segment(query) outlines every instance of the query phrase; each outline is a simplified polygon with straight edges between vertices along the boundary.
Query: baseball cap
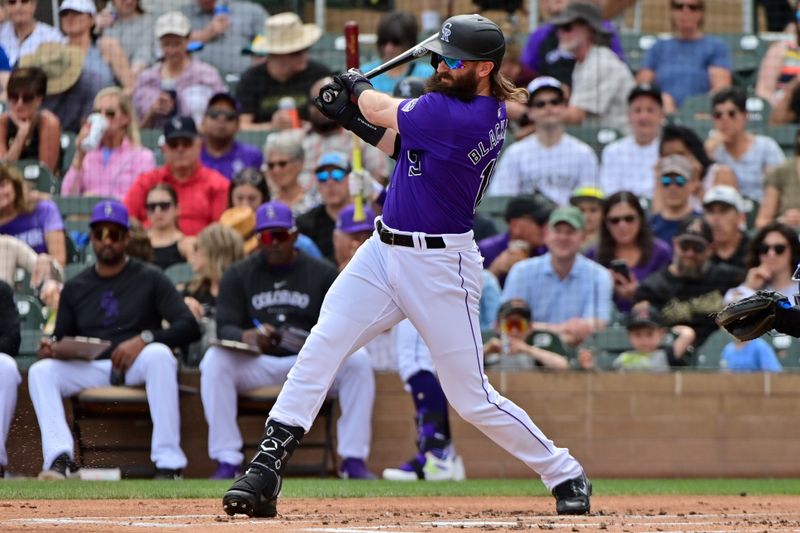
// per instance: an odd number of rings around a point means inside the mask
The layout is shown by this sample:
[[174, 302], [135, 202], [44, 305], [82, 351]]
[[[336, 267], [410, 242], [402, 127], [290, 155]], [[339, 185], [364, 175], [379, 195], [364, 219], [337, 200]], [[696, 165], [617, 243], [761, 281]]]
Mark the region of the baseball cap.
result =
[[649, 84], [640, 84], [632, 89], [628, 96], [628, 104], [631, 104], [637, 97], [646, 96], [651, 98], [657, 102], [659, 106], [663, 106], [662, 91], [656, 86]]
[[548, 224], [550, 227], [554, 227], [559, 223], [567, 223], [575, 229], [581, 231], [584, 227], [584, 219], [582, 213], [577, 207], [571, 206], [566, 206], [564, 207], [560, 207], [554, 210], [549, 217]]
[[546, 223], [555, 206], [552, 202], [547, 199], [542, 195], [533, 195], [535, 196], [517, 197], [510, 200], [506, 207], [504, 219], [508, 222], [513, 219], [526, 217], [530, 218], [540, 225], [542, 225]]
[[529, 94], [529, 104], [537, 92], [547, 89], [554, 90], [560, 94], [563, 98], [564, 94], [561, 82], [554, 78], [549, 76], [539, 76], [530, 82], [527, 87]]
[[315, 172], [327, 166], [332, 166], [348, 171], [350, 170], [350, 162], [348, 157], [344, 154], [340, 152], [327, 152], [321, 156], [316, 165]]
[[166, 122], [164, 126], [164, 139], [167, 141], [178, 138], [194, 138], [198, 136], [197, 128], [193, 119], [187, 116], [182, 116], [178, 117], [175, 117]]
[[59, 13], [63, 13], [65, 11], [73, 11], [92, 15], [96, 15], [97, 13], [95, 4], [93, 0], [64, 0], [59, 9]]
[[639, 305], [634, 307], [630, 313], [625, 317], [625, 325], [628, 330], [640, 327], [661, 327], [662, 323], [662, 319], [661, 315], [657, 309], [651, 305]]
[[733, 187], [725, 185], [717, 185], [708, 190], [703, 197], [703, 207], [715, 203], [721, 203], [732, 206], [740, 213], [744, 212], [745, 208], [743, 199], [739, 192]]
[[293, 230], [295, 227], [293, 216], [290, 208], [286, 205], [277, 201], [273, 201], [260, 205], [256, 212], [256, 222], [255, 231], [258, 232], [275, 229]]
[[191, 32], [191, 23], [187, 17], [181, 13], [176, 11], [172, 11], [159, 16], [156, 21], [155, 30], [155, 34], [156, 38], [160, 38], [166, 35], [176, 35], [180, 37], [188, 37]]
[[658, 169], [661, 174], [675, 174], [690, 178], [693, 170], [691, 163], [686, 157], [675, 154], [667, 156], [661, 158], [658, 163]]
[[687, 239], [703, 241], [707, 244], [711, 244], [713, 241], [713, 234], [710, 225], [701, 217], [692, 217], [683, 221], [680, 225], [675, 236], [675, 240], [682, 240]]
[[121, 202], [114, 200], [105, 200], [97, 203], [93, 209], [89, 225], [92, 226], [95, 224], [104, 222], [117, 224], [129, 230], [129, 214], [127, 208]]
[[570, 198], [570, 204], [575, 205], [581, 200], [589, 199], [590, 200], [594, 200], [602, 203], [605, 197], [601, 189], [594, 187], [578, 187], [572, 194]]
[[372, 209], [368, 207], [364, 207], [364, 221], [354, 221], [355, 208], [354, 204], [349, 204], [340, 212], [336, 222], [336, 229], [348, 234], [364, 231], [372, 231], [374, 228], [374, 221], [375, 215]]
[[502, 319], [512, 314], [518, 314], [522, 316], [527, 320], [531, 320], [532, 314], [531, 309], [527, 302], [520, 298], [515, 298], [505, 302], [498, 308], [498, 317]]
[[241, 111], [241, 106], [234, 96], [227, 92], [218, 92], [211, 96], [208, 101], [206, 109], [210, 108], [214, 104], [220, 101], [225, 101], [231, 104], [238, 115]]

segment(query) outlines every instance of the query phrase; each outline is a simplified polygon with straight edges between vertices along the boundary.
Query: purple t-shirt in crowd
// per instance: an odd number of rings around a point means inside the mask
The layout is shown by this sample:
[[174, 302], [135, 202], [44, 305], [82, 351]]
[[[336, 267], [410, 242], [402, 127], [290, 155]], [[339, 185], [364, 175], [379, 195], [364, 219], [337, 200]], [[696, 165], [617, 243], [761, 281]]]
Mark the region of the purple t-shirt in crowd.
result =
[[226, 154], [221, 157], [213, 157], [207, 151], [204, 144], [201, 153], [201, 160], [204, 165], [217, 171], [229, 179], [232, 179], [240, 170], [250, 167], [260, 169], [263, 163], [263, 156], [260, 149], [251, 145], [234, 141], [232, 148]]
[[[644, 264], [638, 264], [630, 269], [638, 283], [640, 283], [651, 274], [670, 264], [672, 260], [672, 248], [665, 242], [655, 237], [653, 243], [653, 249], [649, 261]], [[613, 298], [618, 310], [622, 312], [629, 312], [632, 307], [632, 301], [622, 299], [615, 293]], [[597, 247], [593, 246], [584, 253], [585, 257], [596, 261]]]
[[383, 220], [389, 227], [403, 231], [437, 234], [461, 234], [472, 230], [475, 210], [489, 183], [505, 136], [507, 120], [505, 103], [491, 97], [477, 96], [469, 103], [435, 92], [402, 102], [398, 110], [398, 123], [401, 145], [383, 209]]
[[13, 236], [23, 241], [38, 253], [44, 253], [48, 252], [44, 234], [53, 231], [63, 230], [64, 226], [62, 218], [54, 202], [48, 200], [38, 201], [32, 213], [21, 214], [4, 225], [0, 226], [0, 234], [5, 234]]
[[[540, 61], [543, 56], [541, 48], [548, 45], [547, 41], [551, 41], [549, 44], [552, 49], [545, 52], [557, 51], [558, 41], [556, 34], [557, 27], [549, 23], [544, 23], [539, 26], [529, 37], [521, 54], [520, 62], [535, 72], [541, 73], [544, 68]], [[624, 51], [620, 38], [614, 25], [609, 21], [603, 21], [603, 28], [611, 32], [610, 49], [625, 63]]]

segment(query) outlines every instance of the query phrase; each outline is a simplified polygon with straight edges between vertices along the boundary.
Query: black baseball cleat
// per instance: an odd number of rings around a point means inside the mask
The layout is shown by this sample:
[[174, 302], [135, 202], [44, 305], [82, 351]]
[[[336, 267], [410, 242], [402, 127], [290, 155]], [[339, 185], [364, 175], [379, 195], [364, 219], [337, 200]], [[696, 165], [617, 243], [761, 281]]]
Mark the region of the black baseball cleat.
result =
[[590, 501], [590, 497], [592, 493], [592, 486], [585, 474], [579, 477], [570, 479], [560, 484], [553, 488], [552, 493], [556, 500], [556, 510], [559, 515], [577, 515], [588, 514], [591, 508]]
[[229, 515], [244, 514], [250, 517], [273, 517], [277, 515], [277, 500], [282, 484], [282, 474], [288, 460], [304, 434], [303, 428], [288, 426], [269, 419], [260, 445], [260, 449], [249, 465], [245, 473], [235, 481], [223, 497], [223, 509]]

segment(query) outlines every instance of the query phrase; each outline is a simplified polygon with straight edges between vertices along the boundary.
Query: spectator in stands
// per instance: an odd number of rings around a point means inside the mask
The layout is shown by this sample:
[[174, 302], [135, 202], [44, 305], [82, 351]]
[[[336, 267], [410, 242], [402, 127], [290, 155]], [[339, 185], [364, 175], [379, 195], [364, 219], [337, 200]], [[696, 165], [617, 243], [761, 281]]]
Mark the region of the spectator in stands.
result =
[[784, 163], [769, 171], [765, 178], [763, 197], [755, 223], [756, 227], [763, 227], [775, 221], [785, 224], [794, 228], [800, 228], [800, 173], [798, 173], [798, 161], [800, 161], [800, 129], [796, 134], [796, 143], [793, 157], [786, 159]]
[[797, 232], [788, 226], [778, 223], [772, 223], [760, 229], [749, 244], [747, 255], [747, 272], [744, 282], [737, 287], [728, 291], [725, 296], [726, 302], [736, 301], [752, 295], [758, 290], [772, 290], [780, 292], [785, 295], [790, 296], [797, 292], [797, 285], [792, 280], [793, 274], [798, 267], [800, 260], [800, 243]]
[[599, 179], [600, 188], [607, 194], [612, 194], [618, 191], [626, 190], [648, 200], [652, 200], [653, 196], [654, 183], [651, 177], [658, 159], [661, 129], [665, 118], [661, 91], [657, 87], [650, 85], [637, 85], [628, 96], [628, 118], [631, 134], [624, 137], [605, 146], [602, 152]]
[[563, 342], [575, 347], [593, 333], [604, 328], [611, 318], [612, 284], [611, 277], [607, 270], [579, 253], [583, 240], [584, 221], [580, 211], [573, 206], [556, 208], [549, 217], [545, 240], [549, 251], [544, 255], [520, 261], [511, 268], [505, 283], [503, 294], [504, 301], [520, 297], [530, 305], [535, 322], [531, 329], [549, 331], [559, 335]]
[[658, 196], [661, 200], [658, 209], [654, 208], [649, 223], [654, 235], [665, 242], [670, 242], [683, 221], [700, 214], [698, 210], [693, 209], [690, 199], [693, 191], [699, 186], [690, 159], [680, 155], [672, 155], [660, 158], [655, 169], [657, 184]]
[[[550, 76], [556, 78], [563, 84], [570, 86], [575, 62], [574, 54], [560, 48], [557, 33], [557, 27], [552, 23], [553, 19], [558, 17], [570, 2], [566, 0], [545, 0], [539, 3], [544, 22], [539, 25], [529, 37], [521, 56], [520, 61], [525, 68], [534, 76]], [[625, 60], [621, 41], [611, 21], [605, 20], [601, 23], [604, 31], [604, 41], [621, 60]]]
[[746, 93], [739, 88], [726, 88], [714, 94], [712, 98], [712, 108], [715, 127], [705, 145], [707, 151], [711, 157], [722, 164], [728, 165], [734, 171], [742, 195], [759, 201], [762, 199], [764, 175], [784, 161], [783, 151], [774, 139], [766, 136], [747, 132]]
[[710, 259], [711, 263], [724, 263], [744, 269], [746, 256], [750, 239], [743, 229], [745, 220], [745, 212], [744, 201], [738, 191], [731, 186], [719, 185], [708, 190], [704, 197], [703, 216], [712, 229], [714, 246], [712, 255]]
[[221, 2], [214, 0], [196, 0], [182, 7], [182, 11], [191, 22], [192, 32], [189, 39], [203, 43], [203, 48], [198, 53], [199, 59], [217, 68], [223, 76], [240, 74], [250, 66], [249, 59], [240, 52], [263, 30], [267, 14], [264, 8], [257, 3], [237, 0], [223, 3], [227, 9], [220, 9]]
[[771, 345], [762, 338], [758, 338], [750, 341], [742, 342], [734, 339], [723, 347], [720, 362], [720, 367], [725, 370], [733, 372], [782, 372], [782, 366]]
[[147, 233], [153, 249], [153, 263], [164, 271], [171, 265], [185, 262], [193, 245], [193, 239], [187, 239], [178, 227], [179, 206], [177, 193], [173, 187], [167, 183], [158, 183], [148, 191], [145, 204], [149, 226]]
[[485, 357], [485, 367], [492, 370], [533, 370], [538, 368], [557, 369], [567, 369], [570, 365], [564, 356], [534, 345], [530, 324], [532, 319], [530, 306], [524, 299], [514, 298], [503, 303], [498, 310], [497, 318], [494, 325], [493, 336], [486, 341], [483, 346]]
[[570, 198], [570, 204], [578, 208], [581, 212], [583, 216], [585, 225], [585, 237], [582, 250], [586, 250], [597, 245], [600, 233], [600, 228], [603, 223], [603, 205], [605, 197], [602, 190], [594, 187], [580, 187], [573, 192]]
[[647, 50], [636, 79], [640, 83], [655, 83], [665, 92], [664, 109], [667, 114], [674, 113], [687, 97], [698, 94], [712, 94], [719, 90], [730, 86], [732, 82], [732, 61], [730, 51], [724, 42], [718, 38], [704, 35], [703, 31], [705, 0], [669, 0], [671, 7], [671, 19], [673, 30], [673, 38], [659, 40]]
[[508, 228], [504, 233], [481, 240], [478, 244], [481, 254], [484, 258], [484, 268], [490, 271], [502, 286], [509, 271], [514, 264], [525, 259], [542, 255], [547, 251], [544, 238], [547, 221], [555, 205], [540, 194], [536, 194], [532, 197], [523, 196], [511, 199], [506, 207], [505, 218]]
[[93, 113], [101, 114], [105, 119], [107, 126], [98, 146], [89, 150], [83, 147], [84, 141], [90, 133], [91, 125], [89, 121], [84, 124], [76, 139], [76, 151], [71, 165], [64, 178], [61, 188], [61, 196], [93, 196], [123, 199], [138, 175], [154, 169], [156, 165], [155, 156], [149, 149], [141, 145], [139, 131], [134, 114], [130, 97], [120, 87], [110, 87], [100, 91], [94, 100]]
[[281, 98], [291, 97], [302, 119], [308, 119], [309, 89], [316, 81], [330, 74], [330, 69], [326, 66], [309, 59], [308, 49], [319, 40], [322, 30], [314, 24], [303, 24], [296, 13], [286, 12], [270, 16], [265, 23], [266, 34], [262, 36], [261, 51], [269, 55], [265, 63], [255, 65], [244, 71], [237, 86], [237, 99], [242, 103], [242, 130], [289, 129], [295, 127], [292, 109], [278, 109]]
[[[341, 210], [351, 202], [349, 187], [350, 162], [347, 156], [339, 152], [330, 152], [321, 157], [316, 167], [317, 187], [323, 202], [297, 218], [297, 224], [298, 230], [311, 238], [327, 259], [334, 260], [332, 239], [336, 220]], [[268, 155], [268, 164], [271, 159]]]
[[217, 171], [229, 179], [243, 169], [249, 167], [259, 169], [263, 166], [263, 157], [260, 148], [235, 140], [239, 130], [240, 120], [240, 107], [237, 101], [228, 93], [217, 93], [210, 98], [201, 126], [203, 141], [201, 159], [204, 165]]
[[631, 310], [635, 291], [641, 281], [654, 272], [670, 264], [673, 255], [670, 245], [653, 235], [638, 197], [631, 192], [620, 191], [608, 197], [603, 203], [603, 223], [600, 230], [600, 237], [598, 246], [587, 251], [585, 255], [608, 269], [613, 281], [614, 301], [619, 311], [626, 312]]
[[[236, 423], [237, 393], [263, 386], [282, 384], [294, 363], [307, 333], [317, 321], [323, 298], [337, 275], [335, 267], [296, 251], [293, 245], [297, 234], [290, 208], [278, 202], [270, 202], [258, 208], [256, 230], [259, 234], [261, 252], [233, 265], [223, 274], [217, 300], [217, 334], [222, 339], [244, 342], [256, 347], [264, 355], [252, 356], [226, 348], [213, 346], [207, 351], [201, 363], [201, 397], [209, 430], [209, 455], [219, 463], [213, 478], [231, 478], [237, 475], [243, 460], [241, 435]], [[345, 360], [334, 381], [333, 392], [339, 396], [342, 412], [338, 427], [338, 453], [344, 460], [339, 469], [340, 476], [359, 479], [376, 478], [364, 464], [369, 452], [372, 408], [375, 393], [373, 373], [367, 353], [357, 351]], [[281, 294], [292, 295], [307, 302], [304, 306], [287, 305]]]
[[34, 53], [40, 44], [49, 42], [60, 43], [65, 43], [65, 38], [57, 29], [47, 24], [37, 21], [35, 17], [38, 1], [34, 0], [25, 1], [21, 0], [12, 1], [6, 0], [3, 5], [6, 18], [4, 22], [0, 23], [0, 44], [5, 52], [11, 65], [15, 65], [21, 56]]
[[146, 197], [149, 190], [158, 183], [169, 183], [177, 193], [180, 209], [178, 217], [178, 227], [185, 235], [194, 236], [208, 225], [218, 220], [227, 205], [230, 181], [217, 172], [204, 166], [200, 160], [201, 143], [193, 120], [189, 117], [175, 117], [166, 123], [164, 130], [165, 144], [162, 148], [165, 159], [165, 165], [139, 175], [125, 197], [125, 203], [133, 217], [141, 221], [145, 221]]
[[587, 145], [565, 132], [566, 99], [561, 83], [551, 77], [539, 77], [529, 84], [529, 117], [536, 125], [535, 133], [509, 146], [501, 156], [487, 192], [488, 196], [515, 196], [532, 193], [537, 190], [559, 205], [567, 205], [572, 191], [580, 186], [593, 186], [597, 184], [598, 161], [594, 151]]
[[303, 138], [294, 131], [287, 130], [271, 135], [265, 145], [265, 153], [267, 174], [271, 188], [271, 196], [277, 201], [289, 206], [292, 210], [294, 216], [300, 216], [321, 203], [315, 185], [308, 189], [300, 183], [300, 175], [303, 168], [305, 157], [303, 149]]
[[14, 162], [24, 160], [38, 160], [53, 173], [57, 172], [60, 153], [60, 137], [61, 129], [59, 120], [52, 112], [40, 108], [47, 93], [48, 79], [43, 70], [36, 67], [29, 68], [17, 68], [11, 73], [7, 87], [8, 110], [0, 116], [0, 157], [6, 162]]
[[170, 12], [158, 17], [155, 27], [155, 36], [160, 44], [163, 60], [146, 69], [138, 76], [133, 92], [133, 102], [141, 125], [145, 128], [161, 128], [168, 119], [177, 115], [194, 117], [195, 122], [199, 122], [212, 95], [219, 92], [226, 92], [227, 88], [214, 67], [192, 57], [187, 49], [191, 27], [189, 20], [180, 12]]
[[[125, 251], [128, 240], [128, 212], [120, 202], [104, 200], [95, 206], [90, 223], [92, 244], [98, 262], [64, 284], [53, 337], [61, 341], [64, 337], [87, 336], [111, 341], [112, 346], [96, 360], [63, 360], [70, 355], [60, 351], [57, 343], [42, 339], [38, 354], [41, 359], [31, 366], [28, 375], [29, 391], [41, 430], [44, 466], [39, 479], [64, 479], [74, 473], [76, 467], [72, 461], [74, 442], [63, 408], [62, 398], [74, 395], [86, 388], [110, 385], [112, 369], [125, 385], [145, 385], [153, 423], [151, 458], [156, 468], [156, 478], [177, 479], [188, 461], [180, 447], [180, 416], [177, 371], [179, 366], [170, 348], [190, 343], [199, 337], [198, 325], [170, 280], [160, 271], [128, 256]], [[162, 329], [164, 319], [170, 327]]]
[[689, 326], [677, 325], [672, 327], [671, 332], [675, 338], [665, 346], [664, 342], [667, 331], [662, 325], [662, 319], [657, 309], [650, 305], [645, 304], [636, 306], [626, 317], [625, 322], [629, 342], [633, 349], [621, 353], [612, 363], [613, 368], [625, 371], [639, 371], [666, 372], [672, 367], [688, 366], [689, 362], [686, 356], [695, 339], [695, 333]]
[[155, 60], [154, 39], [142, 38], [145, 36], [150, 35], [155, 24], [155, 19], [143, 9], [139, 0], [110, 0], [96, 18], [96, 30], [101, 32], [103, 36], [116, 39], [122, 47], [129, 62], [132, 77], [134, 81], [142, 71]]
[[709, 225], [700, 217], [693, 217], [683, 222], [673, 240], [673, 260], [671, 264], [645, 278], [639, 285], [634, 295], [634, 302], [647, 302], [657, 308], [662, 314], [665, 326], [688, 325], [696, 332], [696, 345], [700, 346], [717, 327], [712, 316], [723, 307], [723, 296], [727, 290], [738, 285], [744, 277], [742, 270], [726, 264], [714, 264], [710, 261], [713, 233]]
[[[353, 144], [355, 136], [321, 113], [313, 103], [313, 99], [318, 95], [321, 88], [326, 84], [332, 81], [332, 77], [326, 76], [316, 81], [311, 87], [308, 96], [308, 113], [310, 128], [302, 138], [302, 145], [305, 156], [303, 171], [300, 177], [300, 183], [306, 187], [314, 187], [316, 179], [314, 170], [321, 156], [330, 152], [352, 153]], [[376, 179], [384, 183], [389, 175], [389, 160], [384, 153], [371, 145], [362, 141], [358, 141], [361, 146], [363, 167]], [[422, 90], [420, 85], [419, 94], [410, 94], [402, 97], [412, 98], [418, 96]]]
[[21, 341], [20, 320], [14, 298], [14, 292], [10, 285], [4, 281], [0, 280], [0, 481], [4, 478], [8, 458], [6, 448], [6, 442], [11, 424], [14, 418], [18, 387], [21, 382], [21, 377], [15, 359], [18, 354]]
[[56, 204], [49, 200], [33, 200], [28, 198], [27, 186], [16, 168], [0, 164], [0, 233], [14, 236], [29, 245], [36, 253], [48, 253], [62, 268], [66, 263], [66, 240], [63, 221]]
[[83, 71], [94, 73], [99, 79], [100, 89], [118, 84], [127, 89], [132, 89], [134, 81], [127, 58], [120, 44], [116, 39], [109, 37], [104, 37], [95, 41], [92, 31], [94, 26], [94, 20], [97, 13], [94, 0], [64, 0], [59, 7], [59, 14], [61, 29], [66, 37], [68, 44], [79, 47], [84, 54]]
[[797, 2], [793, 1], [795, 8], [789, 11], [793, 16], [787, 28], [788, 38], [774, 41], [769, 47], [765, 55], [761, 60], [754, 94], [769, 102], [773, 108], [770, 118], [771, 123], [776, 124], [797, 122], [800, 100], [795, 96], [798, 85], [798, 77], [800, 62], [800, 33], [798, 29], [799, 20], [796, 15]]
[[17, 238], [8, 235], [0, 234], [0, 280], [5, 282], [12, 286], [16, 284], [17, 269], [23, 269], [29, 276], [29, 285], [31, 289], [36, 290], [40, 288], [45, 281], [52, 279], [60, 279], [63, 275], [61, 267], [46, 253], [37, 254], [29, 245]]
[[[362, 66], [361, 71], [366, 72], [416, 45], [419, 40], [419, 33], [416, 16], [409, 11], [394, 11], [383, 14], [377, 26], [377, 46], [379, 58]], [[423, 60], [402, 65], [371, 79], [374, 89], [389, 94], [393, 94], [396, 84], [404, 78], [411, 76], [427, 79], [436, 72], [428, 62]]]
[[[693, 130], [684, 126], [669, 124], [662, 129], [661, 142], [659, 149], [659, 156], [664, 157], [672, 155], [680, 155], [686, 158], [691, 162], [694, 176], [699, 184], [692, 192], [690, 202], [693, 209], [699, 211], [702, 205], [703, 195], [707, 190], [716, 185], [728, 185], [738, 189], [738, 183], [735, 175], [730, 167], [714, 162], [707, 153], [701, 140]], [[656, 179], [651, 210], [657, 213], [661, 208], [661, 198], [663, 191], [660, 180]]]
[[556, 26], [559, 43], [559, 50], [564, 50], [575, 56], [576, 63], [572, 73], [571, 94], [564, 118], [568, 124], [580, 124], [586, 126], [599, 126], [611, 128], [626, 132], [629, 127], [625, 118], [627, 110], [627, 98], [635, 84], [633, 76], [627, 65], [605, 45], [597, 44], [599, 40], [608, 37], [608, 32], [603, 25], [599, 10], [595, 4], [576, 2], [568, 5], [551, 23]]

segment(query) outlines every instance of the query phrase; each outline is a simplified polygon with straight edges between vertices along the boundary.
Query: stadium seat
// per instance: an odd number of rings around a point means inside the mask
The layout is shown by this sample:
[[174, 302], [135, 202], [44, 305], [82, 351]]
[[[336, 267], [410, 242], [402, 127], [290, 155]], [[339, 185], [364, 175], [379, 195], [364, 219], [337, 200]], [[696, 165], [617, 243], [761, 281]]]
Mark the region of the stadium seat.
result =
[[698, 369], [706, 369], [708, 370], [720, 368], [721, 354], [722, 349], [734, 339], [727, 331], [720, 329], [711, 334], [694, 352], [694, 362], [693, 366]]
[[163, 133], [161, 129], [142, 129], [140, 132], [141, 144], [152, 151], [156, 159], [156, 163], [159, 167], [164, 164], [163, 154], [161, 150], [161, 146], [164, 142]]
[[29, 182], [34, 184], [35, 190], [50, 194], [58, 194], [60, 187], [57, 180], [49, 169], [40, 162], [36, 160], [21, 160], [15, 164], [20, 171], [24, 179]]
[[748, 230], [751, 230], [755, 228], [755, 222], [760, 206], [760, 202], [757, 200], [750, 197], [743, 197], [746, 217], [746, 225]]
[[193, 276], [193, 271], [191, 265], [187, 262], [170, 265], [165, 271], [165, 273], [170, 280], [176, 285], [184, 285], [190, 282]]
[[795, 151], [798, 126], [794, 124], [789, 124], [785, 125], [768, 125], [763, 133], [777, 142], [787, 156], [794, 155]]
[[273, 131], [246, 131], [240, 130], [236, 136], [236, 140], [248, 144], [258, 147], [259, 149], [263, 149], [266, 139]]
[[589, 145], [599, 157], [604, 147], [608, 144], [622, 137], [620, 132], [611, 128], [601, 127], [575, 126], [570, 126], [566, 128], [566, 132]]
[[74, 133], [70, 132], [62, 132], [60, 139], [61, 155], [61, 161], [60, 176], [65, 176], [74, 158], [76, 147], [75, 141], [76, 137]]
[[783, 368], [787, 370], [796, 370], [800, 369], [800, 340], [789, 335], [775, 334], [777, 335], [766, 334], [761, 338], [772, 346]]
[[64, 272], [65, 281], [69, 280], [73, 278], [78, 274], [87, 268], [88, 264], [84, 263], [77, 262], [69, 264], [65, 267]]
[[[336, 471], [336, 459], [333, 434], [334, 422], [334, 401], [330, 398], [326, 398], [322, 405], [316, 419], [322, 421], [322, 434], [317, 439], [310, 433], [314, 432], [314, 427], [306, 436], [302, 443], [301, 449], [321, 449], [321, 456], [318, 462], [305, 463], [296, 461], [287, 466], [288, 473], [301, 474], [318, 474], [323, 477]], [[270, 409], [276, 400], [282, 386], [274, 386], [272, 387], [263, 387], [244, 392], [238, 396], [238, 417], [256, 417], [262, 422], [265, 415]], [[243, 435], [243, 451], [246, 457], [249, 450], [257, 450], [260, 443], [261, 431], [252, 440]]]
[[566, 357], [571, 354], [568, 349], [567, 349], [559, 336], [547, 331], [534, 330], [527, 336], [526, 341], [531, 345]]
[[757, 35], [749, 34], [735, 33], [733, 34], [717, 34], [716, 37], [720, 38], [726, 43], [730, 50], [733, 64], [733, 71], [734, 85], [744, 88], [754, 87], [758, 69], [768, 46], [768, 42], [761, 40]]
[[34, 295], [15, 294], [17, 309], [20, 319], [20, 326], [22, 341], [20, 346], [19, 355], [24, 356], [35, 356], [38, 350], [39, 342], [42, 336], [42, 328], [46, 321], [47, 317], [43, 305]]
[[615, 358], [624, 351], [632, 349], [627, 336], [627, 329], [623, 326], [609, 326], [604, 330], [596, 332], [589, 337], [582, 345], [581, 348], [588, 348], [593, 351], [595, 366], [598, 370], [608, 370], [612, 368], [612, 364]]

